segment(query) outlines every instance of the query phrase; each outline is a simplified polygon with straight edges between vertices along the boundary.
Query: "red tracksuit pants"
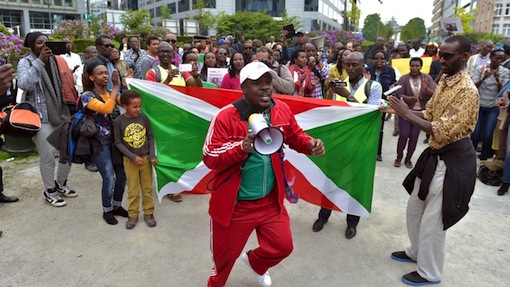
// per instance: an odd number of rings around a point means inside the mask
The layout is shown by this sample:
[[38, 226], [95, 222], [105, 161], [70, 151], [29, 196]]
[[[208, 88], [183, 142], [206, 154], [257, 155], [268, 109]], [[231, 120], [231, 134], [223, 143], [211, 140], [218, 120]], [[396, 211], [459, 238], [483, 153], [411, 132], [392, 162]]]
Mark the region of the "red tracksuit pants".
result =
[[255, 230], [257, 235], [259, 246], [249, 252], [249, 260], [250, 264], [256, 273], [262, 275], [270, 268], [276, 265], [290, 254], [293, 249], [292, 237], [289, 218], [286, 209], [280, 210], [277, 200], [277, 194], [273, 191], [271, 194], [261, 199], [253, 201], [239, 201], [235, 205], [230, 224], [227, 228], [211, 219], [211, 247], [213, 256], [214, 266], [211, 272], [208, 283], [208, 287], [223, 287], [226, 282], [235, 262], [239, 257], [251, 233]]

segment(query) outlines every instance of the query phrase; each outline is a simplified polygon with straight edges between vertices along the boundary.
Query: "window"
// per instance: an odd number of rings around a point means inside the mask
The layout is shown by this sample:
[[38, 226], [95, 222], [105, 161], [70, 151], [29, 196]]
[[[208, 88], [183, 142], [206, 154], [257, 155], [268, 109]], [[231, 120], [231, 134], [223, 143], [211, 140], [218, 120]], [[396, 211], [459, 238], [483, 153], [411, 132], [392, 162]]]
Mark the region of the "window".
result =
[[169, 4], [168, 3], [169, 10], [170, 8], [170, 13], [173, 14], [177, 12], [176, 6], [176, 2], [174, 2]]
[[160, 17], [161, 15], [161, 7], [163, 6], [159, 6], [154, 9], [156, 9], [155, 12], [155, 17]]
[[[204, 8], [216, 8], [216, 0], [203, 0], [204, 4]], [[196, 9], [197, 0], [193, 0], [192, 2], [193, 8], [194, 9]]]
[[63, 0], [53, 0], [54, 7], [55, 6], [63, 6], [62, 1]]
[[304, 3], [304, 11], [318, 11], [318, 0], [305, 0]]
[[495, 34], [499, 34], [499, 26], [498, 24], [494, 24], [492, 27], [492, 33]]
[[48, 13], [38, 12], [30, 12], [29, 19], [30, 17], [30, 28], [33, 29], [50, 29], [50, 24], [49, 15]]
[[179, 12], [183, 12], [191, 10], [190, 9], [190, 1], [188, 0], [179, 0], [178, 5]]
[[503, 4], [499, 3], [495, 5], [495, 9], [494, 14], [496, 16], [501, 16], [502, 12], [502, 5]]
[[73, 7], [73, 0], [65, 0], [65, 7]]
[[505, 11], [505, 15], [509, 15], [510, 13], [510, 3], [506, 3]]
[[510, 36], [510, 24], [504, 24], [502, 29], [502, 33], [500, 33], [504, 36]]
[[29, 0], [21, 0], [20, 3], [28, 4], [29, 2]]
[[270, 15], [274, 17], [282, 16], [280, 15], [285, 9], [285, 0], [278, 0], [274, 1], [266, 0], [257, 0], [253, 1], [245, 0], [236, 1], [236, 12], [243, 11], [248, 11], [252, 12], [265, 11]]
[[15, 28], [15, 26], [20, 26], [22, 25], [21, 18], [21, 11], [5, 10], [0, 10], [0, 22], [4, 24], [7, 27]]

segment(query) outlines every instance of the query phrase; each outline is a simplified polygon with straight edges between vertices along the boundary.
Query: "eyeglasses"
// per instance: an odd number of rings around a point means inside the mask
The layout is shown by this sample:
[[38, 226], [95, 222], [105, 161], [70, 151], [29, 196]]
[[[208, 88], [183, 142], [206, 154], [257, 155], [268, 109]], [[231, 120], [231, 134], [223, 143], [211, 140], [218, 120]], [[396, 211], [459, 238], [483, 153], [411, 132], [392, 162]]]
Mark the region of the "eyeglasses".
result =
[[159, 50], [158, 53], [165, 54], [173, 54], [174, 52], [175, 51], [163, 50]]
[[225, 52], [219, 52], [218, 55], [227, 55], [227, 53]]
[[385, 59], [386, 58], [381, 58], [377, 57], [373, 59], [375, 60], [373, 61], [384, 61]]
[[438, 54], [439, 58], [444, 58], [442, 59], [448, 60], [452, 59], [455, 55], [460, 55], [460, 53], [443, 53], [439, 52]]
[[101, 46], [103, 46], [107, 48], [112, 48], [116, 47], [112, 44], [101, 44]]
[[167, 39], [169, 40], [164, 40], [169, 43], [172, 42], [170, 43], [175, 43], [178, 41], [174, 39]]

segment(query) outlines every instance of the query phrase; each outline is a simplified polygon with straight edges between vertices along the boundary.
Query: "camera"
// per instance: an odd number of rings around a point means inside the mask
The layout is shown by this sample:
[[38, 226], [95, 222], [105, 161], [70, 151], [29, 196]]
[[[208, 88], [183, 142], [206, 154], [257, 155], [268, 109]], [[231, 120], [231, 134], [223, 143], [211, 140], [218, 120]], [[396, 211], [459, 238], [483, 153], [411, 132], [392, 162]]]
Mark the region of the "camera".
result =
[[346, 85], [346, 83], [344, 81], [336, 79], [337, 80], [334, 80], [330, 81], [329, 85], [333, 88], [341, 87], [345, 87]]

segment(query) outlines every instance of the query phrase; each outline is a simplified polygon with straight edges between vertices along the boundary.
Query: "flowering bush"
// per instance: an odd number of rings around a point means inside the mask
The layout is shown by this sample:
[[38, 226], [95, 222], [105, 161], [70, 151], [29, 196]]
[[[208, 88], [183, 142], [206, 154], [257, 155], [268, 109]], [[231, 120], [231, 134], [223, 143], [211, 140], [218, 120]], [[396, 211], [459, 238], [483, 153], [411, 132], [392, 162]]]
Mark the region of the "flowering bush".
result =
[[23, 58], [28, 55], [29, 49], [23, 46], [24, 41], [16, 35], [7, 35], [0, 32], [0, 57], [3, 59], [7, 58], [7, 61], [13, 65], [14, 69], [16, 69], [18, 62]]
[[312, 31], [308, 33], [308, 37], [313, 37], [322, 35], [326, 36], [325, 43], [329, 44], [331, 46], [336, 42], [341, 42], [345, 44], [349, 42], [360, 43], [364, 40], [363, 37], [357, 34], [350, 32], [346, 32], [342, 30], [323, 30], [321, 31]]
[[65, 36], [71, 40], [83, 38], [89, 38], [89, 30], [88, 25], [86, 21], [76, 20], [62, 20], [59, 24], [58, 28], [54, 30], [52, 35], [54, 38], [63, 39]]
[[99, 34], [102, 34], [110, 36], [113, 40], [114, 39], [118, 36], [121, 31], [116, 27], [108, 23], [104, 22], [99, 30]]

